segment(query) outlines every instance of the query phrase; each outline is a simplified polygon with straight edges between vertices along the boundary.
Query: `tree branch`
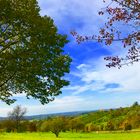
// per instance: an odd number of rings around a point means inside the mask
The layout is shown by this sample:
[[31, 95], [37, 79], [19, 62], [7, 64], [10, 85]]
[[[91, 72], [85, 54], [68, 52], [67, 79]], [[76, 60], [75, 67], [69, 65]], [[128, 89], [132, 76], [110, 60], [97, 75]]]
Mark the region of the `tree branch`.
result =
[[13, 79], [15, 74], [17, 71], [15, 71], [11, 76], [0, 85], [0, 88], [4, 86], [9, 80]]

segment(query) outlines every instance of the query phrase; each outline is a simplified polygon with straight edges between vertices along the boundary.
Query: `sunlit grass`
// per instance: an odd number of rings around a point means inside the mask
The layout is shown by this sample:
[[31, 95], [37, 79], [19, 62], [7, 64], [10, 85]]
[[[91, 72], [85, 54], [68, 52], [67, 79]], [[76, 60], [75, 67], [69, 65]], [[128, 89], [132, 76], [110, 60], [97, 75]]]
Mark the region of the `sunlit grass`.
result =
[[56, 138], [54, 134], [50, 133], [1, 133], [0, 136], [0, 140], [59, 140], [57, 139], [62, 140], [93, 140], [91, 139], [96, 140], [140, 140], [140, 133], [97, 133], [99, 134], [95, 133], [60, 133], [59, 138]]

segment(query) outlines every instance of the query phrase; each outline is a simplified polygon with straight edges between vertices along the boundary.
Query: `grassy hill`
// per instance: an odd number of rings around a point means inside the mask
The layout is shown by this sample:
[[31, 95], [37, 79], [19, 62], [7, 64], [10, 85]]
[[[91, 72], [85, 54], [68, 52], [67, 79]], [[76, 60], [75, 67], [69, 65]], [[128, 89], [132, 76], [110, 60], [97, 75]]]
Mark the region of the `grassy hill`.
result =
[[97, 129], [106, 129], [110, 130], [113, 129], [113, 130], [117, 129], [121, 129], [125, 127], [124, 125], [129, 125], [129, 127], [135, 128], [139, 128], [140, 126], [140, 105], [139, 105], [136, 103], [135, 103], [130, 107], [121, 108], [115, 109], [105, 110], [101, 110], [94, 112], [92, 112], [75, 117], [73, 118], [79, 120], [85, 124], [90, 125], [91, 125]]

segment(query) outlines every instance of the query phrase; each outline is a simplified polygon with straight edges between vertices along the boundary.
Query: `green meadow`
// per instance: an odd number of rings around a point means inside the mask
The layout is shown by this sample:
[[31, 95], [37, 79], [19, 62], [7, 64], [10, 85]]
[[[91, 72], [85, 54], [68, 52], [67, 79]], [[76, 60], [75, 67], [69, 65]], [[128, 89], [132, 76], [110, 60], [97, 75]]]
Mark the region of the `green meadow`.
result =
[[60, 133], [60, 134], [59, 138], [56, 138], [54, 134], [50, 133], [4, 133], [0, 134], [0, 140], [140, 140], [140, 133], [136, 132], [138, 133]]

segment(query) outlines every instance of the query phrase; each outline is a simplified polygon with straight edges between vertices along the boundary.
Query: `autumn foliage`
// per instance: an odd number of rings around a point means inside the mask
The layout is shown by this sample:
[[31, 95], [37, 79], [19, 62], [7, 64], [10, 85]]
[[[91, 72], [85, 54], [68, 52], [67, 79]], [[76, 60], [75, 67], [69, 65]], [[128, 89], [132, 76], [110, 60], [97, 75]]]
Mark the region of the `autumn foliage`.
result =
[[[134, 62], [138, 62], [140, 59], [140, 46], [139, 48], [140, 40], [140, 4], [139, 0], [112, 0], [106, 8], [100, 11], [99, 10], [99, 15], [102, 15], [107, 14], [108, 18], [108, 20], [105, 24], [103, 28], [100, 28], [99, 33], [99, 35], [86, 36], [82, 36], [77, 33], [76, 31], [72, 31], [71, 34], [75, 37], [78, 44], [82, 42], [92, 40], [104, 43], [107, 45], [111, 45], [113, 42], [117, 41], [121, 42], [122, 46], [128, 51], [126, 56], [125, 58], [121, 58], [117, 56], [113, 56], [105, 57], [104, 59], [108, 61], [107, 67], [117, 67], [119, 68], [124, 65], [133, 64]], [[117, 24], [119, 24], [123, 25], [123, 27], [127, 28], [129, 27], [130, 29], [129, 33], [126, 35], [125, 36], [123, 32], [120, 31], [122, 30], [116, 27]], [[107, 2], [104, 0], [105, 4]], [[115, 3], [115, 7], [114, 5]]]

